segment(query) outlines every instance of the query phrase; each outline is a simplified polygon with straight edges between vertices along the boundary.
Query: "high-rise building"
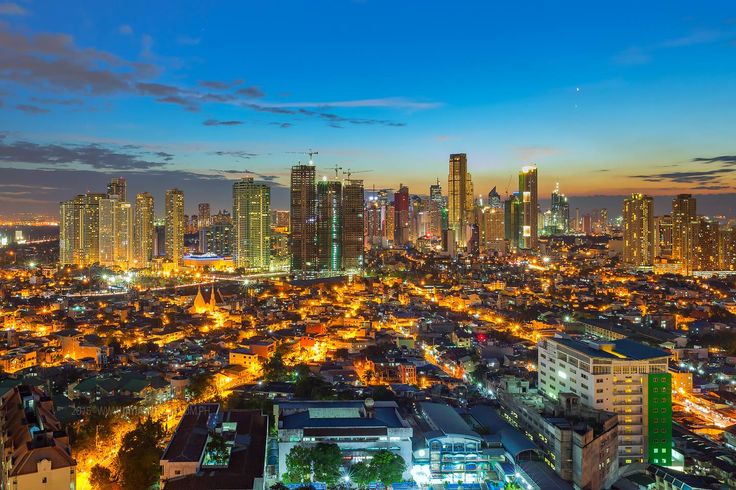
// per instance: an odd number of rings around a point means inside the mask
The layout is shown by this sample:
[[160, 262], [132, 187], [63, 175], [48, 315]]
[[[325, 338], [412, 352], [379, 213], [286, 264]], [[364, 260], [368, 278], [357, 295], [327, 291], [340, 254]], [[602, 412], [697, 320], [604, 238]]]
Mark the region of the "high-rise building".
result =
[[497, 191], [496, 185], [491, 190], [488, 195], [488, 205], [493, 208], [502, 209], [503, 207], [503, 203], [500, 195]]
[[99, 221], [99, 213], [100, 201], [107, 198], [106, 194], [87, 193], [61, 203], [60, 208], [60, 263], [65, 264], [71, 264], [85, 266], [100, 262]]
[[655, 217], [654, 224], [654, 257], [659, 258], [671, 258], [672, 255], [673, 223], [671, 215], [662, 215], [664, 216]]
[[547, 230], [547, 234], [552, 235], [561, 235], [569, 232], [569, 223], [570, 219], [569, 214], [569, 205], [567, 197], [559, 191], [559, 184], [556, 185], [551, 195], [550, 222]]
[[367, 247], [380, 249], [384, 244], [384, 233], [383, 229], [385, 225], [383, 219], [383, 214], [385, 210], [375, 197], [371, 197], [366, 205], [365, 216], [365, 237]]
[[364, 264], [364, 220], [365, 198], [363, 181], [354, 179], [346, 179], [343, 186], [342, 205], [343, 226], [342, 229], [342, 267], [348, 271], [357, 271], [362, 269]]
[[654, 247], [654, 234], [653, 201], [652, 197], [641, 194], [632, 194], [632, 196], [624, 201], [623, 214], [623, 263], [635, 267], [649, 266], [653, 265]]
[[166, 191], [165, 202], [165, 255], [167, 259], [177, 265], [182, 263], [184, 251], [184, 234], [185, 230], [184, 209], [184, 195], [181, 190], [174, 188]]
[[695, 247], [693, 236], [697, 220], [696, 207], [696, 199], [690, 194], [679, 194], [673, 199], [672, 206], [672, 258], [679, 261], [683, 265], [683, 270], [687, 272], [692, 271], [694, 264], [693, 252]]
[[314, 165], [305, 165], [299, 164], [291, 167], [290, 198], [290, 242], [291, 270], [300, 272], [317, 270], [318, 266], [317, 259], [317, 221], [316, 170]]
[[700, 271], [714, 271], [719, 269], [719, 223], [709, 218], [701, 217], [692, 224], [692, 243], [693, 247], [692, 258], [692, 269]]
[[736, 270], [736, 226], [730, 226], [728, 227], [723, 227], [720, 232], [720, 248], [719, 252], [720, 270], [732, 271]]
[[538, 345], [538, 374], [539, 388], [556, 401], [563, 393], [574, 393], [580, 395], [580, 402], [585, 406], [618, 414], [619, 453], [618, 457], [620, 466], [635, 463], [650, 463], [662, 466], [671, 466], [672, 459], [672, 380], [668, 370], [669, 352], [625, 339], [608, 342], [586, 342], [565, 337], [555, 337], [542, 340]]
[[429, 227], [428, 234], [431, 239], [435, 241], [440, 241], [442, 236], [443, 224], [443, 217], [444, 199], [442, 195], [442, 190], [438, 179], [437, 183], [430, 186], [429, 193], [428, 211], [429, 217]]
[[504, 203], [504, 232], [506, 240], [508, 241], [509, 249], [513, 251], [518, 250], [521, 239], [522, 227], [521, 223], [522, 215], [522, 202], [519, 193], [513, 193]]
[[521, 210], [521, 234], [519, 244], [519, 249], [531, 250], [536, 249], [538, 244], [538, 194], [537, 167], [533, 165], [522, 167], [519, 176], [519, 191], [522, 203]]
[[117, 178], [112, 178], [107, 187], [107, 196], [110, 198], [116, 198], [120, 201], [127, 201], [127, 183], [124, 177], [119, 177]]
[[505, 248], [504, 208], [494, 207], [489, 205], [482, 208], [481, 216], [479, 223], [481, 241], [480, 248], [482, 252], [503, 252]]
[[342, 241], [343, 237], [342, 192], [342, 183], [337, 180], [329, 180], [325, 177], [317, 183], [317, 255], [318, 271], [323, 272], [332, 272], [342, 270]]
[[410, 228], [409, 205], [410, 200], [408, 187], [400, 183], [399, 191], [394, 194], [394, 245], [402, 247], [409, 243], [410, 239]]
[[248, 177], [233, 183], [233, 223], [235, 243], [234, 251], [236, 267], [252, 270], [268, 270], [270, 265], [270, 189], [267, 185], [255, 183], [253, 178]]
[[466, 215], [468, 207], [468, 194], [472, 204], [472, 189], [468, 189], [469, 176], [467, 170], [467, 155], [463, 153], [458, 154], [451, 154], [449, 160], [448, 187], [448, 227], [455, 232], [455, 239], [461, 248], [465, 246], [467, 241], [466, 230], [468, 223], [468, 219]]
[[154, 249], [154, 201], [153, 197], [150, 193], [144, 192], [136, 195], [134, 227], [134, 232], [133, 261], [136, 267], [148, 267], [153, 257]]
[[128, 202], [120, 201], [116, 194], [111, 197], [100, 199], [99, 204], [98, 230], [99, 248], [99, 264], [106, 266], [127, 269], [132, 262], [133, 252], [132, 248], [133, 240], [132, 206]]
[[201, 229], [199, 233], [200, 247], [201, 253], [208, 253], [223, 257], [232, 257], [234, 254], [234, 236], [233, 225], [230, 223], [214, 223], [209, 226]]
[[202, 228], [207, 227], [211, 224], [211, 220], [210, 203], [198, 203], [198, 209], [197, 222], [198, 228]]

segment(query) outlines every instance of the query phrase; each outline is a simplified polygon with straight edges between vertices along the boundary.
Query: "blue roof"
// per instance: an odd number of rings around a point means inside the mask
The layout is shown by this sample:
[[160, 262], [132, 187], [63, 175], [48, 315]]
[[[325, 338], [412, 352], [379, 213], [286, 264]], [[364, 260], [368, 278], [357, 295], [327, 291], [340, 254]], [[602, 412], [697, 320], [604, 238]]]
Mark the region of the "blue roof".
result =
[[444, 404], [423, 402], [419, 405], [429, 424], [446, 435], [454, 434], [479, 438], [478, 434], [471, 430], [469, 426], [453, 408]]
[[358, 408], [363, 406], [363, 402], [337, 402], [324, 405], [313, 402], [289, 402], [281, 404], [284, 408], [290, 410], [299, 409], [301, 410], [287, 415], [283, 415], [279, 418], [282, 429], [292, 429], [334, 427], [389, 427], [393, 428], [404, 427], [397, 413], [394, 406], [383, 407], [374, 407], [373, 412], [373, 417], [311, 417], [308, 409], [323, 406], [334, 408]]
[[520, 453], [531, 450], [538, 451], [538, 448], [528, 437], [505, 421], [492, 407], [483, 405], [478, 405], [470, 408], [470, 414], [482, 425], [489, 429], [491, 433], [500, 438], [500, 442], [512, 457], [517, 458]]

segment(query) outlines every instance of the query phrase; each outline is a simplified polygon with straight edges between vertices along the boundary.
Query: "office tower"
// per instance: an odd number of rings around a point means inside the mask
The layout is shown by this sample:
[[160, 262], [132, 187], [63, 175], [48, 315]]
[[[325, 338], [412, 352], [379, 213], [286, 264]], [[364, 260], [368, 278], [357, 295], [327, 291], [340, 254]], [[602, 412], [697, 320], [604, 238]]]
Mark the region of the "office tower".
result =
[[575, 208], [575, 215], [574, 222], [572, 227], [574, 232], [579, 233], [581, 228], [580, 212], [580, 208]]
[[488, 205], [493, 208], [502, 209], [503, 207], [503, 203], [500, 194], [498, 194], [496, 186], [494, 186], [491, 190], [488, 195]]
[[365, 233], [366, 245], [371, 248], [381, 248], [384, 243], [383, 220], [383, 214], [384, 210], [375, 197], [371, 197], [366, 205], [365, 216]]
[[569, 214], [569, 205], [567, 197], [559, 191], [559, 183], [557, 183], [551, 195], [550, 222], [548, 225], [547, 233], [551, 235], [560, 235], [568, 233], [569, 229], [569, 223], [570, 219]]
[[314, 165], [305, 165], [299, 164], [291, 167], [290, 198], [290, 244], [291, 266], [292, 271], [314, 271], [318, 268], [317, 259], [316, 184], [316, 170]]
[[480, 241], [479, 226], [476, 224], [471, 224], [470, 227], [470, 236], [468, 240], [467, 250], [470, 255], [475, 255], [477, 256], [480, 252]]
[[394, 242], [395, 238], [396, 223], [395, 225], [396, 217], [395, 207], [392, 201], [392, 203], [386, 205], [384, 214], [385, 218], [384, 239], [385, 237], [386, 242]]
[[272, 226], [279, 229], [283, 231], [288, 231], [289, 224], [290, 218], [290, 214], [288, 210], [272, 210]]
[[719, 223], [706, 217], [701, 217], [695, 221], [691, 227], [693, 240], [692, 265], [692, 270], [705, 271], [714, 271], [719, 269]]
[[198, 203], [198, 211], [197, 220], [198, 228], [208, 227], [211, 223], [211, 219], [210, 204], [208, 203]]
[[653, 265], [654, 240], [653, 197], [640, 194], [632, 194], [632, 196], [624, 201], [623, 214], [623, 236], [624, 240], [623, 251], [623, 263], [635, 267], [649, 266]]
[[214, 223], [209, 226], [200, 230], [200, 241], [202, 253], [208, 253], [223, 257], [232, 257], [234, 253], [235, 234], [231, 223]]
[[[467, 219], [466, 214], [467, 210], [468, 190], [467, 155], [463, 153], [459, 154], [451, 154], [449, 160], [448, 187], [448, 227], [455, 232], [455, 239], [462, 248], [466, 245], [466, 233]], [[472, 189], [469, 194], [472, 203]]]
[[144, 268], [149, 266], [153, 257], [154, 231], [154, 200], [152, 195], [147, 192], [136, 194], [134, 229], [133, 263], [138, 267]]
[[625, 339], [597, 343], [580, 341], [565, 337], [542, 339], [538, 346], [538, 380], [540, 389], [556, 401], [561, 394], [571, 392], [580, 395], [580, 401], [585, 406], [618, 414], [619, 430], [619, 465], [638, 463], [651, 463], [669, 467], [672, 463], [672, 380], [668, 370], [669, 352]]
[[112, 178], [107, 187], [107, 196], [110, 198], [116, 198], [120, 201], [127, 201], [127, 184], [125, 178], [121, 177], [116, 178]]
[[673, 224], [671, 215], [665, 215], [654, 218], [654, 257], [659, 258], [671, 258], [672, 253]]
[[154, 257], [164, 257], [166, 254], [166, 229], [165, 224], [161, 224], [160, 222], [154, 222]]
[[591, 214], [585, 213], [582, 218], [581, 230], [584, 235], [591, 235], [593, 228], [593, 220]]
[[342, 243], [343, 235], [342, 230], [343, 226], [342, 203], [342, 182], [335, 180], [329, 180], [325, 177], [317, 183], [317, 264], [320, 272], [337, 271], [342, 270]]
[[519, 191], [522, 203], [521, 210], [521, 233], [519, 245], [519, 249], [531, 250], [536, 249], [538, 244], [538, 198], [537, 167], [533, 165], [522, 167], [519, 176]]
[[522, 225], [522, 202], [519, 193], [513, 193], [504, 203], [504, 229], [505, 239], [508, 241], [509, 249], [514, 251], [518, 249], [521, 241]]
[[232, 214], [235, 244], [234, 250], [236, 267], [251, 270], [268, 270], [270, 265], [270, 189], [267, 185], [255, 183], [253, 178], [248, 177], [233, 183], [233, 210]]
[[681, 262], [684, 271], [688, 273], [692, 270], [694, 265], [693, 250], [695, 246], [693, 242], [693, 229], [697, 220], [696, 209], [696, 199], [690, 194], [679, 194], [673, 199], [672, 206], [672, 258]]
[[410, 224], [409, 219], [409, 201], [410, 201], [408, 188], [401, 183], [399, 191], [394, 194], [394, 245], [397, 246], [402, 247], [409, 243]]
[[482, 252], [501, 252], [505, 250], [504, 210], [501, 208], [490, 206], [486, 206], [482, 208], [479, 224], [481, 241], [480, 248]]
[[165, 255], [167, 259], [177, 265], [181, 264], [184, 252], [184, 234], [185, 230], [184, 211], [184, 195], [181, 190], [174, 188], [166, 191], [165, 200]]
[[343, 218], [342, 237], [342, 267], [348, 271], [357, 271], [363, 269], [364, 257], [364, 220], [365, 198], [363, 180], [347, 179], [344, 182], [342, 200], [342, 214]]
[[442, 194], [442, 190], [438, 180], [436, 184], [430, 185], [429, 194], [428, 211], [429, 219], [428, 234], [430, 238], [437, 241], [441, 240], [441, 232], [442, 234], [444, 200]]

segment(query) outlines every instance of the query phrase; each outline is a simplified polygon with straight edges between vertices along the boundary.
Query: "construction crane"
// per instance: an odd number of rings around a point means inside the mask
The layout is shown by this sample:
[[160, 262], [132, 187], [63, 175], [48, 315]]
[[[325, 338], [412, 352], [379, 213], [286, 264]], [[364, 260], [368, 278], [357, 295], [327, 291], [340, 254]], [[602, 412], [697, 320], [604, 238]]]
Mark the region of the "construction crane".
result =
[[339, 166], [336, 163], [335, 166], [330, 168], [334, 169], [335, 173], [335, 179], [338, 179], [339, 173], [339, 171], [343, 170], [343, 167]]
[[309, 156], [309, 164], [312, 165], [313, 163], [313, 157], [314, 155], [318, 155], [318, 152], [313, 150], [310, 148], [308, 152], [306, 152]]
[[374, 170], [367, 170], [351, 171], [351, 169], [346, 169], [346, 171], [343, 171], [343, 174], [347, 176], [347, 180], [350, 180], [351, 175], [355, 174], [372, 172]]

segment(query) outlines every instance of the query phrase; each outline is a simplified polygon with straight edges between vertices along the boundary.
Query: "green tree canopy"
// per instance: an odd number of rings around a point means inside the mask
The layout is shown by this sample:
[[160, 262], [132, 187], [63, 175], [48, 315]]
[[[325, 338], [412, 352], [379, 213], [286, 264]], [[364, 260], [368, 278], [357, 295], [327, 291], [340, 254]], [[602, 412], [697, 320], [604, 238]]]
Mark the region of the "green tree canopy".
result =
[[90, 473], [89, 482], [94, 490], [110, 490], [113, 482], [112, 473], [109, 468], [96, 464], [91, 468]]
[[286, 460], [287, 471], [283, 479], [288, 483], [298, 483], [316, 481], [325, 483], [331, 486], [338, 482], [340, 478], [340, 471], [342, 464], [342, 455], [339, 448], [336, 444], [324, 443], [319, 443], [314, 446], [295, 446], [288, 454]]
[[369, 463], [372, 472], [375, 476], [375, 479], [387, 486], [393, 483], [399, 482], [403, 479], [402, 475], [406, 469], [406, 464], [403, 458], [399, 455], [390, 451], [381, 449], [375, 453]]
[[139, 490], [146, 489], [157, 483], [159, 478], [159, 459], [163, 450], [162, 441], [166, 432], [161, 423], [148, 418], [137, 425], [134, 429], [123, 436], [121, 447], [118, 452], [119, 474], [123, 490]]
[[284, 481], [288, 483], [298, 483], [311, 481], [312, 473], [312, 453], [311, 448], [299, 445], [292, 448], [286, 458], [286, 465], [287, 471], [284, 477]]
[[283, 353], [278, 349], [267, 362], [263, 366], [263, 375], [265, 380], [269, 382], [283, 382], [289, 379], [289, 372], [283, 360]]

